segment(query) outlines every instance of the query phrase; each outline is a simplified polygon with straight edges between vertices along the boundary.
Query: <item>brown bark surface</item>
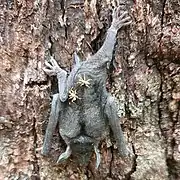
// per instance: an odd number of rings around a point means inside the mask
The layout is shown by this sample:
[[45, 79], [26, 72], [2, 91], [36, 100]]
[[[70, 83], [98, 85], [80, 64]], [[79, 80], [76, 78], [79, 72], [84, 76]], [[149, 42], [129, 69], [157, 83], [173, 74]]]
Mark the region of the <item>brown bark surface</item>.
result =
[[[30, 179], [53, 180], [83, 180], [87, 179], [128, 180], [180, 180], [180, 0], [136, 0], [132, 1], [118, 0], [33, 0], [0, 0], [0, 7], [0, 180], [26, 180]], [[130, 26], [123, 29], [118, 33], [117, 44], [115, 49], [114, 58], [118, 64], [118, 69], [112, 72], [108, 81], [110, 90], [117, 98], [119, 106], [119, 114], [128, 144], [134, 155], [131, 159], [124, 160], [119, 157], [114, 141], [110, 143], [109, 138], [101, 144], [101, 162], [99, 170], [95, 170], [95, 157], [93, 156], [88, 166], [84, 167], [78, 165], [71, 159], [62, 164], [56, 164], [55, 162], [59, 154], [65, 150], [65, 145], [56, 131], [51, 154], [49, 158], [43, 158], [40, 153], [50, 109], [51, 95], [56, 92], [56, 81], [47, 77], [42, 69], [45, 60], [52, 54], [63, 69], [70, 70], [73, 63], [73, 54], [76, 50], [83, 59], [97, 51], [103, 43], [106, 31], [110, 25], [112, 7], [123, 5], [128, 11], [132, 18], [133, 22]]]

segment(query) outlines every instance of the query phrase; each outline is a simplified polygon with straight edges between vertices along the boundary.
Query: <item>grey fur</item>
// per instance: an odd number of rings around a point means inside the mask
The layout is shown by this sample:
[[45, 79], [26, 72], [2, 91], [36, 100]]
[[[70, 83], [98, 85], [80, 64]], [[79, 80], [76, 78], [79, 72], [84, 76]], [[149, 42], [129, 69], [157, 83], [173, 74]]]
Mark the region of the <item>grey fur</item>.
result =
[[[67, 72], [60, 68], [56, 61], [51, 56], [50, 63], [45, 62], [46, 67], [44, 70], [49, 76], [56, 75], [58, 80], [59, 94], [55, 94], [53, 98], [50, 117], [45, 136], [42, 152], [43, 155], [47, 155], [50, 152], [53, 133], [57, 125], [59, 126], [59, 133], [67, 145], [66, 151], [60, 155], [57, 162], [61, 162], [69, 157], [73, 153], [81, 155], [81, 158], [94, 150], [97, 158], [96, 164], [96, 168], [98, 168], [100, 161], [100, 154], [98, 148], [99, 143], [107, 134], [109, 125], [110, 125], [117, 143], [118, 149], [121, 156], [127, 156], [128, 154], [119, 119], [117, 115], [117, 110], [114, 98], [106, 91], [107, 67], [107, 63], [111, 62], [117, 31], [123, 26], [131, 24], [130, 18], [125, 11], [120, 15], [120, 8], [118, 7], [113, 12], [113, 20], [111, 26], [108, 30], [105, 42], [98, 52], [87, 60], [82, 62], [75, 52], [75, 65], [68, 77]], [[83, 161], [87, 161], [89, 157], [88, 158]]]

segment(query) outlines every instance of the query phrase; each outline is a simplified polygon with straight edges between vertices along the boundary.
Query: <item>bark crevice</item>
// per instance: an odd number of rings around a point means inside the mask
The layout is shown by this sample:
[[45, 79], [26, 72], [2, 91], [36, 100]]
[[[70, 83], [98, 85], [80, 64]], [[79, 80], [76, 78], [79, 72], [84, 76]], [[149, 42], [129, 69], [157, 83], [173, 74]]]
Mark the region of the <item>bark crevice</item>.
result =
[[137, 161], [136, 161], [138, 157], [137, 153], [136, 152], [135, 147], [133, 143], [131, 143], [132, 145], [133, 154], [132, 167], [130, 171], [125, 175], [125, 180], [131, 180], [132, 179], [131, 175], [135, 172], [136, 172], [137, 165]]
[[36, 127], [37, 129], [36, 125], [37, 121], [36, 123], [36, 118], [33, 118], [33, 125], [32, 130], [34, 139], [33, 142], [34, 149], [33, 150], [34, 159], [33, 164], [33, 170], [32, 174], [33, 173], [31, 178], [35, 180], [40, 180], [40, 175], [39, 168], [40, 170], [39, 164], [38, 160], [39, 162], [39, 160], [37, 156], [37, 152], [38, 154], [37, 149], [38, 146], [37, 141], [38, 143], [37, 138], [37, 132]]

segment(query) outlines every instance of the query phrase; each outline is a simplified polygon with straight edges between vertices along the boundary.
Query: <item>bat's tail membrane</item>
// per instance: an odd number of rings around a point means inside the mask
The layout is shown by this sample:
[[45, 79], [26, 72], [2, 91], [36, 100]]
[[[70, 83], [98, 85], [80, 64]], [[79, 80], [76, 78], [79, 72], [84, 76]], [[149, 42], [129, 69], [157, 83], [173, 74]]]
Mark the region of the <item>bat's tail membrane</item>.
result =
[[71, 140], [70, 144], [72, 151], [72, 153], [75, 158], [81, 165], [86, 165], [88, 164], [93, 151], [94, 146], [94, 142], [92, 138], [89, 137], [84, 135], [81, 135]]

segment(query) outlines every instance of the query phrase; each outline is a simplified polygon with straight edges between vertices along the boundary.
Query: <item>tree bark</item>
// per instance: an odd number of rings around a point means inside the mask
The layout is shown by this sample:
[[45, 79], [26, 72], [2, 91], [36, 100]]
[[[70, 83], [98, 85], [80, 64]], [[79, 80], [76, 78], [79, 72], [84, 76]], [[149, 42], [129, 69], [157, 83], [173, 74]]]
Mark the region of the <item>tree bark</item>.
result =
[[[105, 179], [146, 180], [180, 180], [180, 50], [180, 0], [138, 0], [134, 1], [116, 0], [109, 1], [81, 0], [2, 0], [0, 4], [0, 89], [0, 180], [48, 179], [55, 180], [61, 179], [66, 180]], [[63, 69], [70, 70], [73, 64], [73, 54], [76, 50], [83, 59], [96, 52], [103, 43], [107, 29], [110, 25], [112, 8], [119, 5], [127, 9], [132, 18], [133, 23], [128, 27], [122, 29], [118, 34], [114, 57], [118, 67], [110, 73], [108, 81], [109, 90], [117, 99], [119, 107], [119, 114], [128, 146], [132, 150], [134, 157], [124, 160], [118, 156], [117, 150], [114, 140], [111, 144], [108, 137], [101, 145], [101, 163], [99, 169], [95, 171], [95, 159], [94, 154], [87, 167], [80, 166], [71, 159], [61, 165], [55, 163], [59, 154], [65, 150], [65, 145], [56, 131], [54, 135], [54, 140], [51, 155], [47, 158], [42, 157], [40, 153], [50, 109], [51, 95], [57, 91], [56, 80], [48, 78], [43, 71], [44, 61], [53, 55]]]

